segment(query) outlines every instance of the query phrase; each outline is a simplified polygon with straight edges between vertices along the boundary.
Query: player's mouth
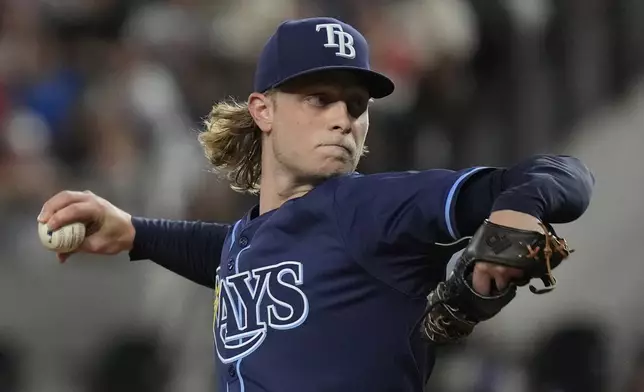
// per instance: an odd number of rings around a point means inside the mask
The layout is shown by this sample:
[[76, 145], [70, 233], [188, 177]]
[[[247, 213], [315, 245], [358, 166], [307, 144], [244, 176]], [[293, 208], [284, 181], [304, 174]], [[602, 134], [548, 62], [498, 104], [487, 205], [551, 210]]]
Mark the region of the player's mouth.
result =
[[339, 143], [331, 143], [329, 144], [323, 144], [320, 146], [327, 147], [334, 147], [342, 149], [344, 151], [351, 156], [353, 155], [353, 150], [349, 147], [343, 144]]

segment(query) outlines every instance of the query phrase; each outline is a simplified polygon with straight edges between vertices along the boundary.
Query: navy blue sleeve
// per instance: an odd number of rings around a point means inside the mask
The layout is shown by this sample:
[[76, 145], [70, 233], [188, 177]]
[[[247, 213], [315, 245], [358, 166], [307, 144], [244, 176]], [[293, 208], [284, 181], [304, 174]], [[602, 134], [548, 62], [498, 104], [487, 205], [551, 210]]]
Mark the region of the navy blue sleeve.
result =
[[539, 155], [509, 168], [476, 167], [460, 171], [438, 170], [349, 176], [337, 182], [334, 207], [340, 233], [350, 254], [373, 275], [398, 290], [410, 295], [426, 294], [427, 285], [444, 278], [444, 267], [453, 252], [446, 244], [472, 234], [493, 211], [507, 209], [528, 213], [549, 223], [564, 223], [578, 218], [589, 205], [594, 179], [589, 170], [577, 159], [564, 156]]
[[[476, 174], [495, 170], [487, 167], [475, 167], [459, 171], [454, 171], [442, 169], [349, 176], [340, 181], [336, 189], [335, 207], [340, 223], [340, 229], [352, 237], [358, 236], [363, 237], [366, 233], [388, 242], [403, 242], [407, 248], [412, 247], [419, 252], [428, 252], [427, 245], [437, 242], [450, 242], [459, 237], [455, 225], [455, 204], [462, 187]], [[371, 241], [360, 241], [365, 244]]]
[[526, 213], [551, 224], [566, 223], [576, 220], [585, 212], [589, 205], [595, 180], [590, 170], [578, 159], [570, 156], [538, 155], [510, 167], [484, 171], [470, 177], [463, 186], [454, 209], [454, 231], [456, 236], [471, 236], [482, 223], [493, 211], [504, 210], [512, 210]]
[[223, 246], [230, 228], [230, 225], [211, 223], [167, 220], [133, 217], [132, 222], [136, 231], [133, 247], [129, 254], [131, 261], [148, 259], [198, 284], [211, 288], [215, 288], [215, 272], [219, 263]]
[[334, 208], [340, 234], [350, 255], [374, 276], [400, 291], [413, 296], [424, 296], [432, 283], [444, 279], [444, 268], [451, 255], [448, 248], [439, 247], [435, 244], [452, 242], [456, 232], [454, 225], [454, 206], [462, 186], [473, 174], [494, 169], [478, 167], [459, 171], [444, 170], [440, 169], [415, 172], [403, 172], [348, 176], [338, 180], [335, 192]]

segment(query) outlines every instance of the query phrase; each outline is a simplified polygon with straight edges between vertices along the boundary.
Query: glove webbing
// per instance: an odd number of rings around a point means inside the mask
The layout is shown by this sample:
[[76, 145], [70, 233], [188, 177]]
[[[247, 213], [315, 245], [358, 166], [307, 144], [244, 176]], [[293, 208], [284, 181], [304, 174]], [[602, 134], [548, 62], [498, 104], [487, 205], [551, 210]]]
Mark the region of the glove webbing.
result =
[[[553, 274], [551, 264], [551, 258], [553, 254], [553, 249], [562, 255], [562, 259], [566, 259], [574, 250], [570, 249], [565, 239], [557, 237], [551, 233], [546, 225], [541, 222], [538, 222], [544, 231], [545, 235], [545, 243], [543, 253], [547, 270], [546, 275], [541, 278], [542, 282], [544, 283], [545, 287], [541, 289], [536, 288], [534, 285], [529, 285], [530, 291], [534, 294], [542, 294], [553, 291], [556, 287], [557, 283], [556, 279]], [[526, 245], [528, 252], [527, 258], [538, 259], [538, 256], [541, 249], [538, 246], [533, 249], [530, 245]]]

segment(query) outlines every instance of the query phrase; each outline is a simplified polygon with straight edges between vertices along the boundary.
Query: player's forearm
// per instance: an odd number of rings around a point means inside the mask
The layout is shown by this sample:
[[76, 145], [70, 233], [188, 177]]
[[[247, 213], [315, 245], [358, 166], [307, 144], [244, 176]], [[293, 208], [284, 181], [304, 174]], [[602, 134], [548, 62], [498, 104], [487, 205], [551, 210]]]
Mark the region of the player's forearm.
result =
[[228, 225], [210, 223], [151, 219], [133, 217], [132, 221], [136, 232], [132, 248], [129, 253], [131, 261], [148, 259], [190, 280], [207, 287], [214, 287], [215, 277], [215, 271], [228, 230]]
[[509, 210], [521, 212], [550, 223], [566, 223], [577, 219], [587, 208], [590, 202], [594, 179], [588, 168], [576, 158], [565, 156], [539, 155], [514, 166], [484, 173], [473, 179], [464, 187], [457, 202], [456, 213], [457, 224], [463, 235], [471, 235], [493, 211]]
[[495, 200], [492, 211], [511, 210], [525, 213], [550, 223], [565, 223], [570, 222], [580, 217], [589, 205], [594, 183], [594, 178], [588, 168], [580, 161], [574, 157], [562, 156], [538, 156], [523, 164], [506, 170], [503, 177], [504, 182], [503, 191]]

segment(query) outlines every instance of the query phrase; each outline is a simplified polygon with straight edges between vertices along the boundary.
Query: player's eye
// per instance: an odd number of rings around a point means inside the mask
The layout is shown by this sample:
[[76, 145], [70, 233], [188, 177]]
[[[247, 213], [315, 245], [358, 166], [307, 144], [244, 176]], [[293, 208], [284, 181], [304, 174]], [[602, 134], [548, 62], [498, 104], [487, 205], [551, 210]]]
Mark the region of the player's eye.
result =
[[367, 109], [371, 101], [368, 97], [356, 96], [347, 100], [347, 108], [349, 113], [352, 117], [357, 118], [361, 116]]
[[311, 94], [306, 97], [306, 101], [310, 104], [317, 107], [324, 107], [332, 103], [332, 101], [328, 95], [324, 94]]

